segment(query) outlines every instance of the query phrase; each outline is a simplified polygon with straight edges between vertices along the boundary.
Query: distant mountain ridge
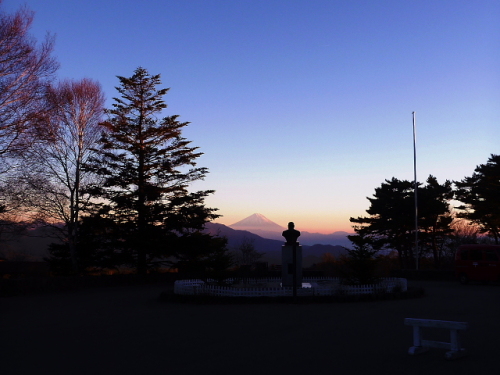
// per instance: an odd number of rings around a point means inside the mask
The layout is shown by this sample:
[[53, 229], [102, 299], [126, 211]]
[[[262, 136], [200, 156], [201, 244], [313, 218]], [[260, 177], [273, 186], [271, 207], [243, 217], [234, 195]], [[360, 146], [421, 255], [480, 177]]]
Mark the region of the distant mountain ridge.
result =
[[[272, 264], [281, 265], [281, 248], [284, 243], [284, 239], [281, 235], [283, 228], [269, 220], [267, 221], [275, 224], [274, 228], [279, 227], [279, 231], [263, 231], [266, 235], [260, 235], [252, 231], [242, 230], [237, 230], [223, 224], [211, 223], [207, 223], [205, 227], [205, 232], [215, 235], [223, 236], [228, 239], [228, 248], [234, 251], [245, 241], [251, 240], [256, 250], [265, 254], [261, 260]], [[4, 257], [10, 260], [28, 260], [41, 261], [49, 255], [47, 250], [48, 244], [59, 241], [52, 237], [46, 237], [51, 234], [46, 232], [47, 228], [38, 228], [27, 231], [25, 236], [18, 235], [11, 241], [0, 243], [0, 257]], [[323, 254], [328, 253], [336, 257], [346, 253], [345, 248], [340, 243], [334, 244], [320, 244], [319, 240], [311, 244], [308, 239], [310, 233], [302, 231], [299, 239], [300, 243], [303, 247], [303, 263], [304, 267], [308, 267], [315, 263], [320, 262]], [[264, 223], [267, 222], [261, 218], [254, 217]], [[318, 234], [320, 236], [330, 236]]]
[[[283, 240], [282, 231], [286, 229], [278, 224], [273, 222], [265, 217], [263, 214], [256, 213], [227, 227], [237, 230], [244, 230], [252, 233], [264, 238], [282, 241]], [[313, 233], [305, 231], [301, 231], [301, 235], [299, 238], [299, 242], [303, 245], [308, 245], [310, 246], [318, 244], [351, 247], [351, 243], [347, 237], [348, 232], [341, 231], [337, 231], [330, 234]], [[295, 228], [299, 230], [301, 228]]]
[[[249, 231], [237, 230], [225, 225], [216, 223], [207, 223], [205, 226], [205, 232], [215, 235], [226, 237], [228, 240], [228, 248], [234, 251], [245, 241], [249, 240], [253, 242], [256, 251], [266, 253], [261, 260], [272, 264], [281, 264], [281, 247], [284, 243], [284, 239], [272, 239], [264, 238], [256, 234]], [[303, 246], [303, 266], [308, 267], [316, 263], [320, 262], [323, 254], [328, 253], [336, 257], [347, 254], [346, 250], [343, 246], [317, 244], [312, 246], [305, 245], [301, 242]]]

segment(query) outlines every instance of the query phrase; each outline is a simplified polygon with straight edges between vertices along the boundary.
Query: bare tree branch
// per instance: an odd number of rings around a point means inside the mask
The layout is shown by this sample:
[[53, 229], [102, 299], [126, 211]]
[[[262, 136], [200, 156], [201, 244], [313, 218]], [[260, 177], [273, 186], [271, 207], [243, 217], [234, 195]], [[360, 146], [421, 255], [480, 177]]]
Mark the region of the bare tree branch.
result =
[[[83, 170], [83, 165], [95, 151], [96, 144], [103, 130], [100, 122], [102, 118], [105, 99], [100, 84], [89, 79], [83, 79], [79, 81], [62, 81], [58, 85], [49, 87], [46, 92], [44, 116], [40, 118], [37, 127], [36, 141], [23, 155], [23, 166], [19, 168], [20, 174], [27, 191], [27, 206], [32, 208], [32, 212], [40, 215], [46, 220], [65, 223], [66, 238], [74, 254], [77, 240], [80, 214], [89, 199], [83, 195], [83, 189], [91, 183], [96, 185], [95, 176]], [[74, 258], [76, 268], [76, 254]]]
[[58, 63], [51, 56], [55, 39], [49, 34], [41, 45], [37, 45], [36, 41], [28, 33], [33, 21], [33, 12], [23, 7], [15, 13], [11, 15], [0, 12], [0, 172], [6, 171], [9, 160], [5, 156], [22, 152], [31, 141], [30, 133], [33, 129], [33, 125], [43, 109], [43, 96], [47, 83], [51, 81], [55, 72], [58, 68]]

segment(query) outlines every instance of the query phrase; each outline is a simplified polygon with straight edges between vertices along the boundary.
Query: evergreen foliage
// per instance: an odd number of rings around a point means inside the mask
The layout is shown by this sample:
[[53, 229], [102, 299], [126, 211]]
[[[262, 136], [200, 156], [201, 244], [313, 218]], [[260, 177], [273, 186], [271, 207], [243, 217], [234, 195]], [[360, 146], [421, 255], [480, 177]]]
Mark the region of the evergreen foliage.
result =
[[367, 198], [370, 202], [370, 207], [366, 212], [370, 215], [367, 217], [350, 218], [351, 222], [357, 224], [354, 227], [355, 232], [367, 239], [370, 238], [371, 245], [378, 251], [385, 248], [397, 250], [401, 261], [405, 263], [409, 256], [413, 256], [411, 238], [414, 227], [414, 205], [413, 184], [407, 180], [401, 181], [393, 177], [391, 180], [386, 180], [380, 187], [376, 188], [373, 198]]
[[198, 231], [178, 237], [174, 255], [176, 260], [173, 264], [185, 277], [200, 278], [204, 278], [211, 277], [220, 280], [220, 281], [227, 277], [227, 270], [234, 264], [234, 260], [227, 247], [227, 239], [223, 237], [216, 237]]
[[378, 251], [373, 248], [371, 239], [368, 234], [362, 233], [361, 234], [347, 236], [353, 245], [353, 249], [346, 248], [348, 255], [344, 262], [346, 269], [343, 274], [344, 282], [349, 284], [368, 285], [376, 283], [379, 279], [376, 275], [377, 260], [375, 257]]
[[418, 210], [419, 242], [423, 253], [431, 252], [434, 262], [434, 267], [439, 268], [441, 264], [441, 259], [446, 250], [445, 248], [449, 239], [453, 232], [451, 225], [453, 221], [453, 217], [450, 212], [449, 202], [453, 199], [454, 193], [451, 181], [447, 180], [442, 184], [439, 184], [437, 180], [434, 176], [430, 175], [428, 178], [424, 187], [418, 189], [418, 202], [419, 200]]
[[129, 253], [124, 251], [117, 251], [115, 239], [120, 237], [122, 228], [111, 219], [95, 215], [82, 217], [79, 226], [79, 233], [77, 245], [75, 249], [75, 254], [71, 253], [70, 243], [66, 241], [62, 243], [54, 243], [50, 244], [48, 250], [49, 256], [43, 259], [49, 263], [51, 271], [57, 275], [75, 275], [74, 269], [71, 264], [75, 256], [79, 267], [79, 274], [84, 274], [91, 270], [100, 269], [117, 269], [120, 265], [133, 264], [132, 260]]
[[[415, 213], [414, 205], [415, 201], [414, 184], [409, 181], [393, 178], [385, 181], [380, 187], [375, 189], [375, 195], [371, 198], [367, 198], [370, 202], [370, 207], [366, 212], [370, 215], [366, 217], [350, 218], [351, 222], [356, 224], [353, 230], [376, 250], [386, 249], [397, 250], [402, 267], [407, 268], [414, 257]], [[452, 219], [450, 214], [448, 201], [453, 197], [451, 182], [447, 181], [442, 185], [438, 183], [435, 177], [429, 175], [426, 186], [418, 183], [418, 226], [421, 233], [419, 246], [425, 250], [428, 244], [434, 251], [436, 264], [439, 259], [438, 245], [451, 231], [450, 226]]]
[[197, 147], [192, 147], [189, 141], [182, 137], [182, 130], [190, 123], [178, 121], [178, 115], [157, 118], [167, 106], [162, 98], [169, 90], [156, 88], [161, 83], [159, 75], [151, 75], [143, 68], [137, 68], [131, 78], [119, 77], [120, 85], [117, 89], [121, 97], [114, 98], [113, 108], [107, 111], [110, 117], [103, 125], [107, 128], [100, 141], [100, 158], [96, 158], [87, 166], [105, 180], [90, 192], [101, 200], [94, 215], [104, 219], [111, 219], [116, 227], [112, 231], [114, 247], [126, 263], [136, 266], [139, 273], [145, 273], [151, 262], [174, 255], [179, 244], [178, 236], [188, 236], [194, 232], [202, 230], [206, 222], [216, 218], [215, 209], [205, 207], [204, 200], [213, 190], [189, 192], [188, 187], [192, 182], [203, 179], [208, 172], [207, 168], [197, 167], [195, 162], [202, 154]]
[[481, 233], [486, 233], [494, 238], [496, 244], [499, 244], [500, 238], [500, 155], [496, 155], [492, 154], [486, 164], [482, 164], [476, 167], [475, 171], [471, 177], [467, 177], [460, 181], [455, 182], [456, 188], [456, 199], [464, 203], [456, 208], [462, 210], [457, 216], [466, 219], [479, 226]]

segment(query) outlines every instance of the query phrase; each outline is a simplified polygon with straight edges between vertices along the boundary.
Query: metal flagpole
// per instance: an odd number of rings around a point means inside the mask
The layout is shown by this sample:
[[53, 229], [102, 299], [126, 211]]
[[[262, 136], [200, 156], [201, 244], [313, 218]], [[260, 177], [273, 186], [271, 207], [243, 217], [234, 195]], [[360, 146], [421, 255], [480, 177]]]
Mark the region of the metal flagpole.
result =
[[416, 270], [420, 269], [419, 268], [419, 260], [418, 237], [418, 200], [417, 193], [418, 189], [417, 182], [416, 154], [416, 113], [412, 111], [413, 119], [413, 138], [414, 160], [414, 189], [415, 205], [414, 209], [415, 213], [415, 248], [416, 266]]

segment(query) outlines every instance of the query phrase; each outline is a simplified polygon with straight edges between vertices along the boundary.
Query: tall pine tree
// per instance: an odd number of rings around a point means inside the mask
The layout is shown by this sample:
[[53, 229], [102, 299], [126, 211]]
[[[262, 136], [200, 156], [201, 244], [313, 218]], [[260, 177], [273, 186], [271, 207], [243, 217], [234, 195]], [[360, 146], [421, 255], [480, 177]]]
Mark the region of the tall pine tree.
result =
[[456, 199], [464, 204], [457, 207], [460, 211], [458, 217], [464, 218], [479, 226], [481, 233], [485, 233], [494, 238], [496, 244], [500, 244], [500, 155], [491, 154], [486, 164], [481, 164], [477, 166], [472, 176], [455, 182], [457, 188], [456, 195]]
[[182, 131], [189, 123], [177, 121], [179, 116], [158, 117], [167, 106], [162, 98], [169, 89], [156, 89], [161, 82], [160, 75], [151, 75], [143, 68], [139, 67], [130, 78], [118, 76], [121, 85], [117, 89], [121, 97], [114, 99], [113, 108], [107, 111], [110, 117], [104, 124], [107, 130], [102, 137], [101, 159], [95, 160], [90, 167], [103, 178], [104, 184], [93, 191], [101, 200], [97, 216], [112, 219], [115, 228], [109, 232], [115, 240], [113, 246], [120, 255], [123, 263], [136, 265], [138, 273], [144, 274], [151, 260], [169, 256], [175, 253], [171, 245], [179, 235], [202, 229], [205, 223], [218, 217], [214, 209], [205, 207], [203, 199], [214, 191], [212, 190], [189, 192], [188, 187], [194, 181], [204, 179], [208, 168], [196, 167], [196, 160], [203, 154], [181, 135]]
[[[397, 250], [402, 268], [406, 268], [414, 263], [415, 213], [414, 183], [406, 180], [399, 180], [394, 177], [390, 180], [386, 180], [376, 189], [373, 198], [367, 198], [370, 202], [370, 208], [365, 211], [370, 215], [366, 217], [350, 217], [355, 232], [362, 237], [359, 237], [376, 250], [384, 249]], [[452, 219], [450, 213], [448, 201], [453, 197], [451, 182], [447, 181], [441, 186], [433, 175], [427, 178], [427, 185], [423, 186], [418, 182], [418, 222], [419, 232], [423, 232], [419, 237], [419, 255], [422, 250], [422, 243], [429, 243], [435, 257], [436, 267], [439, 263], [439, 257], [438, 242], [442, 241], [451, 232], [450, 227]]]

